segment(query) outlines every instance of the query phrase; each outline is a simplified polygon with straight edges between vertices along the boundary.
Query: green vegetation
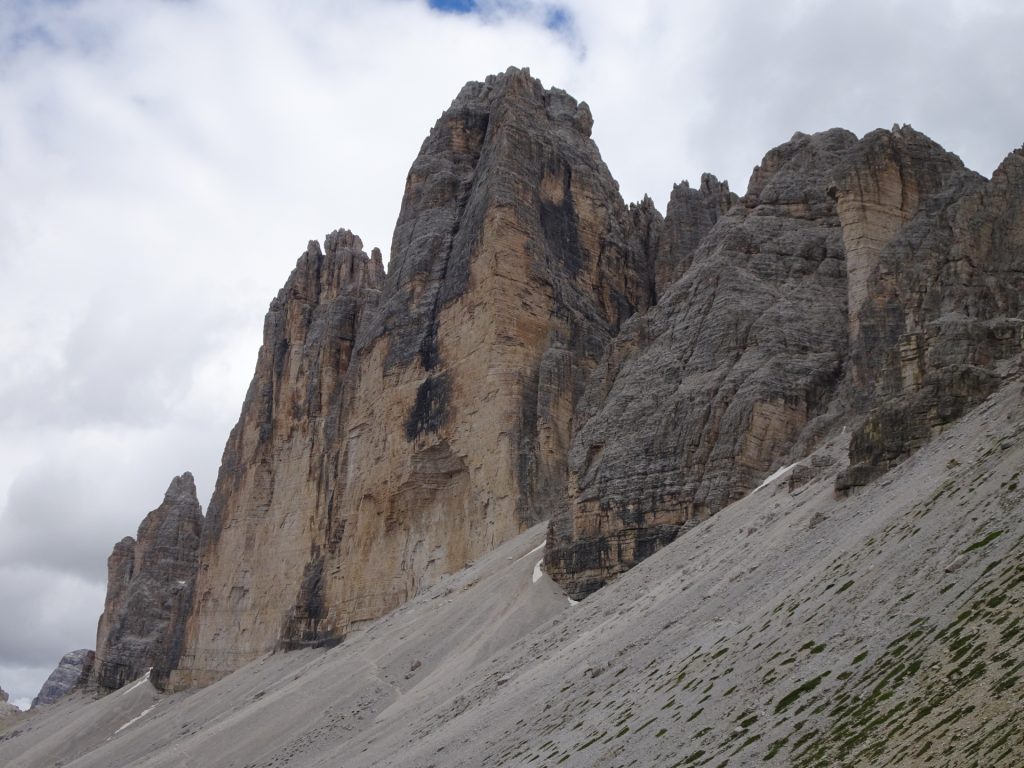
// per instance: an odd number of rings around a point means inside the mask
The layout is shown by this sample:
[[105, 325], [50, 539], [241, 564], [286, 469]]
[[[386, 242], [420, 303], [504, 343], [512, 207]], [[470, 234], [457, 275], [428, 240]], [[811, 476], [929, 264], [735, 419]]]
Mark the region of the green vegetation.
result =
[[982, 539], [972, 544], [963, 550], [962, 554], [966, 554], [970, 552], [986, 546], [1004, 533], [1000, 530], [998, 531], [993, 531], [988, 534]]
[[778, 714], [782, 712], [787, 708], [801, 696], [817, 688], [828, 673], [825, 673], [805, 682], [778, 701], [774, 712]]

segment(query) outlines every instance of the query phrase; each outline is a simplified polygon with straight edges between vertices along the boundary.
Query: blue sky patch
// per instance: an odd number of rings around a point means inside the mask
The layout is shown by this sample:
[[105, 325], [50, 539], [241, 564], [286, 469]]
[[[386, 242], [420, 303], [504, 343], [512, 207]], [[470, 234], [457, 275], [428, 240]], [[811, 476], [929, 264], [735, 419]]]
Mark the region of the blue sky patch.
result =
[[430, 8], [443, 12], [464, 15], [477, 13], [486, 18], [499, 19], [508, 15], [526, 15], [571, 42], [575, 39], [574, 20], [570, 10], [554, 2], [543, 2], [533, 3], [514, 0], [508, 0], [482, 8], [477, 0], [427, 0]]
[[546, 18], [546, 27], [560, 33], [569, 34], [573, 25], [572, 17], [566, 9], [559, 7], [554, 7], [548, 10]]
[[429, 0], [429, 6], [433, 8], [444, 12], [464, 14], [477, 10], [477, 4], [475, 0]]

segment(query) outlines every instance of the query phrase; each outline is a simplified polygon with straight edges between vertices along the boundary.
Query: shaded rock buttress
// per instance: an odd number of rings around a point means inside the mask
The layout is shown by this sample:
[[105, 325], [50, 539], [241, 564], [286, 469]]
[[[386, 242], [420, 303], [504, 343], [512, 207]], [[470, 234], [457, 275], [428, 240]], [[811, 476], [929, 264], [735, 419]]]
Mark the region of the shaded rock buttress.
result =
[[108, 560], [108, 582], [104, 611], [98, 623], [94, 677], [100, 691], [114, 690], [152, 670], [151, 679], [157, 687], [163, 687], [170, 671], [176, 667], [181, 654], [186, 617], [191, 606], [203, 519], [192, 475], [187, 472], [172, 480], [159, 507], [149, 513], [140, 525], [135, 539], [127, 537], [116, 544]]
[[70, 652], [64, 655], [57, 666], [44, 683], [37, 696], [33, 699], [31, 707], [43, 706], [51, 704], [87, 683], [94, 668], [95, 654], [92, 650], [83, 649]]
[[1021, 351], [1022, 200], [1021, 151], [1011, 154], [989, 182], [965, 168], [958, 158], [908, 126], [870, 133], [859, 141], [843, 131], [803, 136], [771, 151], [754, 171], [743, 204], [721, 217], [690, 258], [680, 256], [681, 274], [652, 311], [628, 324], [599, 366], [579, 409], [572, 451], [569, 501], [552, 517], [548, 570], [576, 596], [588, 593], [672, 539], [684, 528], [748, 492], [770, 469], [805, 453], [824, 433], [842, 423], [853, 423], [849, 468], [836, 483], [840, 491], [865, 482], [922, 444], [934, 429], [958, 417], [994, 390], [999, 377], [997, 363]]
[[[908, 127], [869, 135], [863, 142], [866, 158], [841, 178], [835, 190], [847, 231], [870, 230], [872, 220], [886, 218], [857, 200], [889, 197], [887, 209], [894, 210], [896, 198], [917, 197], [922, 177], [930, 181], [932, 196], [922, 200], [904, 226], [889, 240], [868, 236], [857, 281], [851, 269], [851, 297], [859, 292], [861, 299], [851, 310], [852, 374], [865, 388], [871, 408], [868, 416], [851, 435], [850, 468], [837, 479], [837, 490], [844, 491], [867, 482], [922, 445], [939, 428], [960, 417], [996, 390], [1001, 379], [1000, 362], [1024, 350], [1024, 149], [1011, 153], [988, 181], [955, 162], [937, 163], [938, 151], [922, 152], [932, 142]], [[916, 149], [928, 159], [909, 163], [898, 157]], [[902, 193], [894, 179], [894, 164], [901, 167]]]
[[[813, 136], [799, 135], [769, 153], [753, 175], [747, 197], [726, 212], [727, 188], [711, 196], [677, 185], [661, 242], [664, 265], [676, 261], [682, 274], [650, 311], [628, 322], [595, 372], [576, 416], [578, 428], [571, 445], [568, 503], [553, 514], [545, 558], [547, 570], [575, 596], [585, 595], [676, 537], [681, 529], [703, 519], [744, 494], [783, 457], [830, 404], [842, 375], [847, 346], [846, 284], [843, 243], [835, 203], [825, 192], [834, 169], [858, 139], [847, 131], [835, 130]], [[709, 231], [694, 250], [692, 237], [670, 234], [673, 209], [690, 215], [707, 210], [693, 198], [718, 200], [710, 209], [720, 215], [710, 227], [711, 213], [703, 220]]]

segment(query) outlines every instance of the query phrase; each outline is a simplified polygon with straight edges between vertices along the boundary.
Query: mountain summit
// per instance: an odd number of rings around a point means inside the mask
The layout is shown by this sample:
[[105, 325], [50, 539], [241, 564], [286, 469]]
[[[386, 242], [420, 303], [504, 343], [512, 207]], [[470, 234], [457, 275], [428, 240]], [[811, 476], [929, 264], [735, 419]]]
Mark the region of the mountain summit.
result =
[[[361, 623], [377, 618], [539, 521], [550, 520], [545, 569], [579, 599], [757, 486], [773, 469], [799, 460], [835, 430], [853, 429], [848, 465], [836, 483], [841, 493], [865, 484], [993, 391], [1000, 379], [998, 362], [1019, 353], [1022, 343], [1024, 156], [1019, 150], [987, 181], [909, 125], [858, 137], [841, 129], [795, 137], [765, 154], [741, 199], [708, 173], [697, 188], [677, 184], [664, 218], [648, 200], [627, 206], [590, 136], [593, 119], [587, 105], [515, 68], [466, 86], [432, 128], [409, 172], [386, 275], [379, 250], [367, 255], [358, 236], [341, 229], [309, 245], [268, 312], [254, 378], [227, 447], [199, 543], [184, 610], [175, 609], [174, 641], [162, 640], [157, 680], [176, 689], [206, 684], [271, 650], [336, 644]], [[138, 649], [139, 663], [117, 659], [103, 625], [97, 667], [108, 688], [143, 669], [152, 654]]]
[[[1024, 735], [1006, 719], [1019, 710], [1021, 654], [1012, 641], [1021, 617], [1021, 504], [1017, 445], [1024, 316], [1024, 149], [1011, 153], [989, 181], [910, 125], [858, 136], [841, 129], [795, 136], [766, 154], [741, 197], [711, 174], [675, 186], [664, 217], [649, 199], [626, 205], [592, 138], [589, 106], [515, 68], [464, 87], [432, 128], [410, 170], [386, 273], [380, 253], [343, 228], [309, 244], [268, 312], [255, 371], [204, 519], [190, 474], [179, 476], [133, 538], [115, 545], [91, 681], [101, 692], [133, 686], [96, 704], [95, 723], [147, 714], [159, 699], [153, 689], [182, 692], [213, 723], [231, 700], [238, 744], [263, 733], [238, 759], [191, 715], [178, 734], [148, 724], [151, 743], [174, 742], [202, 764], [276, 765], [310, 749], [310, 765], [629, 765], [657, 753], [665, 764], [717, 766], [759, 764], [913, 764], [935, 745], [987, 755], [985, 766], [1020, 757]], [[64, 757], [135, 761], [144, 741], [100, 742], [56, 749]], [[277, 701], [296, 708], [295, 722], [264, 708]], [[333, 683], [309, 671], [322, 663], [337, 673]], [[54, 718], [45, 743], [63, 744]], [[306, 734], [285, 750], [289, 728]]]

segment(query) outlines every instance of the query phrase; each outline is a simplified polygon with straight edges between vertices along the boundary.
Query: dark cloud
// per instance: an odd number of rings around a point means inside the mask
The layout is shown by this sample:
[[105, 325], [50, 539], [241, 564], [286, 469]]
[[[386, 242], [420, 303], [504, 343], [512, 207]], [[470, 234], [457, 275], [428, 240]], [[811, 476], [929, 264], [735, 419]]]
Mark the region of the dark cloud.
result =
[[[182, 435], [164, 432], [156, 440], [147, 432], [112, 430], [105, 433], [67, 433], [65, 446], [51, 446], [51, 453], [20, 471], [10, 483], [0, 520], [0, 565], [38, 567], [100, 585], [106, 580], [106, 559], [115, 543], [128, 534], [134, 536], [143, 516], [159, 505], [170, 480], [197, 462], [204, 470], [198, 473], [199, 491], [205, 499], [212, 490], [213, 471], [224, 437], [223, 430], [187, 432]], [[194, 434], [206, 438], [196, 441]]]
[[[66, 652], [80, 648], [94, 648], [98, 613], [95, 608], [98, 602], [101, 613], [104, 588], [98, 584], [37, 567], [14, 567], [0, 565], [0, 605], [4, 606], [5, 616], [0, 629], [0, 685], [14, 698], [34, 696], [45, 679]], [[19, 670], [18, 675], [11, 680], [11, 675]]]

